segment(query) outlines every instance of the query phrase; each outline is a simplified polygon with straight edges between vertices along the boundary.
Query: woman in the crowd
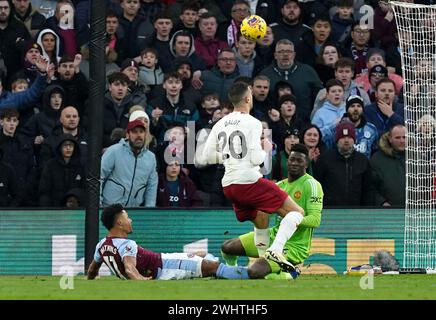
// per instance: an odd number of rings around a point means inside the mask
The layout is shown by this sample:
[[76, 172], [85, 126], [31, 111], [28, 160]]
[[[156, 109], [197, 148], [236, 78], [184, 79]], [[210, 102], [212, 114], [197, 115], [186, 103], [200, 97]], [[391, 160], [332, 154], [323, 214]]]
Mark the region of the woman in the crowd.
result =
[[316, 60], [315, 69], [323, 84], [325, 86], [328, 80], [335, 78], [335, 65], [341, 56], [339, 49], [335, 44], [331, 43], [324, 43], [321, 48], [320, 52]]
[[57, 66], [59, 61], [61, 58], [62, 54], [60, 51], [60, 40], [58, 35], [52, 30], [47, 28], [40, 31], [38, 35], [36, 40], [37, 44], [41, 47], [43, 52], [43, 56], [49, 59], [49, 61]]
[[309, 123], [302, 131], [300, 135], [300, 142], [307, 146], [309, 150], [309, 155], [310, 161], [309, 166], [306, 173], [313, 175], [313, 167], [315, 163], [318, 159], [320, 155], [326, 148], [322, 140], [322, 135], [320, 129], [315, 125]]

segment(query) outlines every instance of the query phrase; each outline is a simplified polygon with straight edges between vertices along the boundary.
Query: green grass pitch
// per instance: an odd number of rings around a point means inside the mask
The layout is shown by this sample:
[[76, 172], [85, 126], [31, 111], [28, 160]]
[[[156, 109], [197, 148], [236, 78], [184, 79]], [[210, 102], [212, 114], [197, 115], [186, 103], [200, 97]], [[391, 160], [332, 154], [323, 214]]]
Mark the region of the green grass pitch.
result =
[[75, 289], [68, 289], [64, 290], [60, 288], [61, 277], [39, 276], [0, 276], [0, 299], [14, 300], [37, 299], [48, 300], [69, 299], [81, 300], [85, 299], [170, 300], [253, 300], [257, 299], [268, 300], [318, 299], [329, 300], [353, 299], [366, 300], [415, 299], [436, 299], [436, 275], [389, 275], [375, 276], [373, 280], [373, 289], [360, 289], [360, 276], [326, 275], [302, 275], [296, 281], [280, 280], [227, 280], [203, 279], [172, 281], [122, 281], [114, 277], [106, 277], [91, 281], [85, 280], [84, 276], [75, 276], [73, 284]]

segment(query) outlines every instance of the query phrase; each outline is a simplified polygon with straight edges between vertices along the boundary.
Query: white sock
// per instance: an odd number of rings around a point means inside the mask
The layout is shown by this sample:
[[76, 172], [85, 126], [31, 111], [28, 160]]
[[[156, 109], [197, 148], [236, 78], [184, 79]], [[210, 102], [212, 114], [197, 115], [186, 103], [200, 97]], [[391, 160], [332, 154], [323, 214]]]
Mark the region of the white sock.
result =
[[257, 248], [259, 257], [262, 257], [265, 253], [267, 248], [268, 248], [270, 240], [269, 235], [269, 228], [263, 229], [258, 229], [254, 226], [254, 240], [256, 248]]
[[297, 227], [302, 221], [303, 217], [299, 212], [291, 211], [282, 219], [277, 233], [275, 238], [272, 244], [269, 249], [278, 252], [282, 253], [285, 244], [290, 238], [294, 233], [296, 231]]

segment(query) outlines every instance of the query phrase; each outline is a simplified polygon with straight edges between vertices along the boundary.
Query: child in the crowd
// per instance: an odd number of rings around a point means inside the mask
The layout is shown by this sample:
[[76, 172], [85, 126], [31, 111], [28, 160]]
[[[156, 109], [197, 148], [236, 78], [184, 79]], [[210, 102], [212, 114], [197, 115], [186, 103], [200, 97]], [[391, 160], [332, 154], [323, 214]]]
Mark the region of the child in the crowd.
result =
[[141, 53], [141, 62], [139, 66], [139, 75], [138, 79], [141, 84], [149, 85], [151, 89], [154, 86], [159, 85], [163, 83], [164, 76], [163, 72], [161, 68], [158, 64], [158, 53], [156, 49], [152, 48], [145, 48]]
[[220, 103], [218, 94], [214, 92], [212, 92], [205, 94], [202, 98], [201, 103], [202, 109], [200, 112], [200, 118], [198, 122], [198, 130], [203, 128], [207, 126], [213, 122], [213, 116], [216, 109], [220, 107]]
[[11, 88], [13, 93], [20, 92], [27, 90], [29, 86], [28, 82], [24, 79], [22, 78], [20, 78], [16, 80], [11, 84]]
[[330, 131], [332, 127], [336, 126], [346, 111], [345, 108], [345, 104], [343, 100], [344, 91], [344, 87], [341, 81], [334, 79], [327, 81], [326, 88], [327, 93], [326, 97], [326, 101], [321, 107], [315, 114], [312, 120], [312, 124], [316, 125], [320, 129], [322, 136], [326, 135], [328, 131]]

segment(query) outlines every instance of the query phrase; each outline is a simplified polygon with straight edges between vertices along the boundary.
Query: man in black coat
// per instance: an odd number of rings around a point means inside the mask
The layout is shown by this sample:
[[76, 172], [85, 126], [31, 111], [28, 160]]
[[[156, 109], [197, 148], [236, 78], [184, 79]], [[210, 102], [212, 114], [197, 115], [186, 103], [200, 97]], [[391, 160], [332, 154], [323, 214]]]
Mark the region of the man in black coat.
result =
[[26, 27], [32, 37], [35, 37], [38, 31], [42, 29], [46, 21], [46, 18], [36, 8], [32, 7], [31, 1], [27, 0], [12, 0], [13, 6], [12, 10], [15, 18], [23, 23]]
[[80, 118], [78, 112], [76, 108], [72, 106], [66, 106], [61, 112], [59, 121], [60, 125], [55, 127], [51, 135], [47, 137], [41, 146], [39, 164], [41, 168], [51, 159], [56, 156], [56, 149], [58, 141], [60, 136], [64, 134], [71, 134], [75, 138], [79, 145], [81, 153], [81, 161], [84, 166], [86, 164], [87, 144], [87, 139], [84, 130], [79, 126]]
[[20, 204], [20, 198], [19, 193], [18, 182], [15, 171], [11, 166], [3, 161], [3, 155], [4, 153], [0, 145], [0, 207], [18, 207]]
[[59, 62], [59, 65], [57, 71], [57, 77], [59, 78], [51, 83], [61, 86], [65, 90], [64, 105], [72, 105], [76, 107], [80, 116], [83, 116], [85, 111], [84, 106], [85, 102], [88, 98], [89, 92], [89, 83], [84, 74], [80, 70], [80, 64], [82, 60], [82, 56], [78, 54], [74, 56], [64, 55]]
[[65, 207], [65, 197], [68, 191], [74, 188], [84, 189], [86, 182], [86, 175], [85, 170], [80, 161], [80, 149], [76, 140], [71, 134], [65, 134], [59, 137], [59, 138], [55, 157], [48, 161], [44, 167], [41, 177], [39, 187], [39, 205], [43, 207]]
[[371, 184], [371, 171], [368, 158], [364, 155], [354, 150], [355, 134], [355, 130], [354, 125], [347, 121], [339, 124], [336, 128], [336, 133], [337, 149], [328, 151], [322, 154], [317, 161], [314, 167], [314, 177], [320, 182], [323, 187], [324, 193], [324, 204], [328, 206], [359, 206], [372, 205], [373, 201], [373, 190]]
[[36, 181], [36, 163], [33, 150], [33, 146], [30, 140], [21, 135], [17, 135], [16, 132], [19, 122], [19, 112], [13, 109], [3, 109], [0, 118], [0, 124], [3, 128], [0, 132], [0, 147], [4, 151], [3, 161], [13, 167], [16, 173], [19, 190], [23, 200], [21, 205], [27, 205], [31, 206], [35, 204], [35, 194], [34, 190], [37, 188]]
[[[5, 8], [0, 11], [0, 51], [2, 54], [7, 71], [8, 78], [14, 74], [20, 69], [21, 65], [22, 52], [26, 44], [30, 39], [30, 35], [25, 26], [11, 15], [11, 9], [10, 2], [6, 0], [0, 0], [0, 8]], [[9, 82], [7, 78], [5, 82]]]

